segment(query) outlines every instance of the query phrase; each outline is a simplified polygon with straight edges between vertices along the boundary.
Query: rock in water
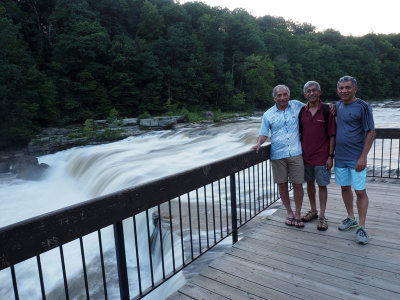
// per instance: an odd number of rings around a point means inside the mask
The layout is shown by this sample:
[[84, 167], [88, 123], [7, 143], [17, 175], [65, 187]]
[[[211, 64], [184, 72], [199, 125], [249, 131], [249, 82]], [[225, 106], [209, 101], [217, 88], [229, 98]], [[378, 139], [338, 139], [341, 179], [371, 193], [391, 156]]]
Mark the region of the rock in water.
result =
[[27, 180], [33, 180], [38, 181], [42, 179], [45, 173], [45, 172], [49, 167], [50, 166], [44, 163], [42, 163], [35, 166], [32, 166], [25, 169], [17, 175], [17, 178]]
[[15, 157], [11, 165], [11, 173], [17, 174], [17, 178], [28, 180], [39, 180], [43, 177], [44, 173], [49, 167], [48, 165], [43, 163], [39, 164], [37, 158], [33, 156], [27, 155], [22, 155], [24, 156]]

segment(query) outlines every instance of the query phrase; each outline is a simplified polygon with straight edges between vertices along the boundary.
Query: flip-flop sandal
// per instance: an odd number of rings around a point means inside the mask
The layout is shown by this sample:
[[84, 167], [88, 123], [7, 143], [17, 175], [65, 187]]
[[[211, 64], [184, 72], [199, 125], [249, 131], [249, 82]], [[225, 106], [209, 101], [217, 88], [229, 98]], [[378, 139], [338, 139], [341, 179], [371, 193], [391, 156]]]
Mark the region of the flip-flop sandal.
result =
[[295, 220], [296, 219], [287, 217], [285, 221], [285, 224], [288, 226], [295, 226]]
[[293, 225], [297, 228], [303, 228], [304, 226], [304, 224], [302, 220], [300, 219], [294, 219], [295, 224]]

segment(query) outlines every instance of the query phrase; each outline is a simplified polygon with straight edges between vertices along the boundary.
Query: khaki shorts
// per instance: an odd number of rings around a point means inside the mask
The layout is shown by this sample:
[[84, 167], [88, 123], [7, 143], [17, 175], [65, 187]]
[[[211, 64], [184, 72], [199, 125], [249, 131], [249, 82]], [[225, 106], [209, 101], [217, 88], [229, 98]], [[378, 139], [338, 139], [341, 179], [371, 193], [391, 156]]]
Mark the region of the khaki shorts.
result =
[[280, 159], [275, 160], [271, 160], [272, 167], [274, 180], [276, 184], [284, 183], [289, 181], [289, 182], [297, 184], [302, 184], [304, 181], [304, 164], [303, 159], [301, 154], [297, 156]]

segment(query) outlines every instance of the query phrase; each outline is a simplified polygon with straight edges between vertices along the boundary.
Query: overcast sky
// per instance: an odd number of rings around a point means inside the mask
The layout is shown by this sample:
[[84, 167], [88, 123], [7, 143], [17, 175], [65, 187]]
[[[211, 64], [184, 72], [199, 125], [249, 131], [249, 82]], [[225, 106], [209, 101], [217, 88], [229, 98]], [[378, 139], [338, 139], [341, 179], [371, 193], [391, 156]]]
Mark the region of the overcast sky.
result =
[[[260, 16], [269, 15], [277, 17], [281, 17], [302, 23], [310, 23], [316, 27], [319, 32], [329, 28], [333, 28], [345, 35], [361, 36], [372, 32], [378, 34], [400, 33], [400, 17], [399, 12], [400, 0], [350, 0], [346, 1], [340, 0], [267, 0], [202, 0], [198, 2], [203, 2], [211, 6], [226, 7], [231, 10], [238, 8], [244, 8], [251, 14], [255, 16]], [[193, 2], [193, 0], [177, 0], [182, 4], [186, 2]]]

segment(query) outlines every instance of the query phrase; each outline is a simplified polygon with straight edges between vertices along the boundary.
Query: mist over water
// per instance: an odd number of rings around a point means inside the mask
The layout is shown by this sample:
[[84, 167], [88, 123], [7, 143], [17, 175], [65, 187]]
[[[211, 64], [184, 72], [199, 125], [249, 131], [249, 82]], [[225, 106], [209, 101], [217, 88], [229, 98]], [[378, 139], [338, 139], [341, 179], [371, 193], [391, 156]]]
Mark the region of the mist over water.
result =
[[[172, 174], [196, 167], [249, 150], [256, 142], [262, 117], [252, 117], [230, 122], [223, 122], [219, 124], [197, 125], [192, 127], [153, 132], [112, 143], [93, 146], [78, 147], [37, 158], [40, 163], [45, 163], [51, 166], [42, 181], [28, 181], [17, 179], [11, 174], [0, 175], [0, 210], [2, 214], [0, 221], [1, 227], [90, 199]], [[372, 103], [376, 128], [400, 127], [400, 101], [387, 101], [383, 103]], [[28, 299], [33, 291], [38, 292], [38, 281], [36, 273], [32, 270], [36, 269], [36, 261], [33, 260], [16, 269], [18, 274], [24, 274], [33, 280], [28, 282], [21, 292], [21, 299]], [[45, 275], [48, 283], [46, 291], [52, 291], [59, 283], [61, 272], [59, 262], [55, 263], [51, 253], [40, 255], [48, 265], [55, 264]], [[7, 299], [13, 295], [9, 289], [9, 274], [0, 271], [0, 299]], [[111, 246], [106, 248], [105, 259], [109, 266], [114, 265], [115, 249]], [[112, 229], [105, 228], [103, 244], [113, 245]], [[83, 238], [87, 245], [97, 243], [97, 236], [93, 234]], [[74, 260], [75, 255], [81, 256], [75, 250], [67, 251], [66, 260]], [[81, 266], [80, 262], [71, 265], [67, 273], [74, 274]], [[99, 286], [95, 285], [96, 280], [92, 280], [91, 290], [101, 290], [102, 283], [99, 277]], [[97, 255], [87, 250], [87, 261], [95, 260]], [[65, 247], [79, 250], [79, 242], [72, 242]], [[50, 298], [56, 299], [61, 296], [53, 291]], [[82, 285], [80, 276], [74, 285]], [[128, 253], [128, 259], [134, 257], [135, 253]]]

